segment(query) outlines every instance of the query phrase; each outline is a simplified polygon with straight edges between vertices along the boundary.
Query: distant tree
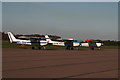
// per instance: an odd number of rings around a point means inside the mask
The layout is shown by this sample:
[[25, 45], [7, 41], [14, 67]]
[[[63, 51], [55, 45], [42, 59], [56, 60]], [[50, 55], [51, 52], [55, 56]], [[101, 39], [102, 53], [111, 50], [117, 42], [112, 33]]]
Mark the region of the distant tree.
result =
[[114, 41], [106, 40], [108, 41], [103, 41], [104, 45], [111, 46], [118, 46], [119, 41]]
[[2, 32], [2, 40], [9, 40], [8, 35], [4, 32]]
[[[32, 37], [44, 37], [44, 35], [37, 34], [27, 35], [18, 34], [13, 36], [15, 36], [17, 38], [21, 36]], [[2, 40], [9, 40], [9, 39], [8, 35], [4, 32], [2, 32]], [[61, 37], [53, 35], [49, 35], [50, 38], [55, 40], [56, 39], [61, 38]]]
[[57, 40], [55, 39], [61, 38], [61, 37], [54, 35], [49, 35], [49, 37], [53, 40]]

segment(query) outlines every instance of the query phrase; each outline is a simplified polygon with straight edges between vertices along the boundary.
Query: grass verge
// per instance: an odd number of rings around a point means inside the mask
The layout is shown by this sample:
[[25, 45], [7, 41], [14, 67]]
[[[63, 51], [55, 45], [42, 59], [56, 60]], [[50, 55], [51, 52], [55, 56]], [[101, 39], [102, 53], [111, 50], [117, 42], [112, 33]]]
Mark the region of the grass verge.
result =
[[[2, 41], [2, 48], [20, 48], [25, 49], [29, 49], [33, 46], [27, 45], [19, 45], [15, 43], [11, 43], [8, 41]], [[67, 47], [63, 46], [57, 46], [47, 45], [46, 48], [49, 49], [65, 49]], [[105, 46], [105, 45], [100, 48], [102, 49], [120, 49], [120, 45], [119, 47], [117, 46]], [[89, 48], [83, 47], [79, 47], [80, 50], [81, 49], [87, 49]], [[74, 47], [76, 50], [78, 47]]]

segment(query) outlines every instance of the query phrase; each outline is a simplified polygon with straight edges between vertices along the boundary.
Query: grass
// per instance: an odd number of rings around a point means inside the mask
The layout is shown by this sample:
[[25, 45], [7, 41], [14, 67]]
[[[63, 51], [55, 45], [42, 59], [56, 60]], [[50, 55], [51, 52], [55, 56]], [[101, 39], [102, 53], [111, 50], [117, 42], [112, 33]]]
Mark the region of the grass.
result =
[[[11, 43], [8, 41], [3, 41], [2, 44], [2, 48], [18, 48], [29, 49], [33, 46], [28, 45], [24, 45], [23, 47], [23, 45], [19, 45], [15, 43]], [[65, 49], [67, 47], [63, 46], [57, 46], [47, 45], [46, 48], [49, 49]], [[116, 46], [103, 46], [100, 48], [105, 49], [120, 49], [120, 47]], [[89, 49], [85, 47], [84, 47], [80, 47], [80, 49]], [[77, 48], [76, 46], [75, 48]]]
[[[2, 48], [18, 48], [29, 49], [33, 47], [29, 45], [25, 45], [23, 46], [24, 45], [19, 45], [15, 43], [11, 43], [8, 41], [3, 41], [2, 44]], [[65, 49], [67, 47], [63, 46], [58, 46], [46, 45], [48, 46], [44, 46], [48, 49]], [[80, 49], [89, 49], [85, 47], [84, 47], [80, 47]], [[76, 49], [79, 47], [74, 47]]]
[[[33, 47], [29, 45], [20, 45], [15, 43], [11, 43], [8, 41], [3, 41], [2, 44], [2, 48], [21, 48], [28, 49]], [[62, 49], [66, 47], [58, 46], [47, 45], [46, 48], [49, 49]]]
[[103, 46], [100, 48], [105, 49], [120, 49], [120, 46]]
[[24, 45], [19, 45], [15, 43], [11, 43], [8, 41], [3, 41], [2, 44], [2, 48], [30, 48], [30, 46], [26, 45], [22, 46]]

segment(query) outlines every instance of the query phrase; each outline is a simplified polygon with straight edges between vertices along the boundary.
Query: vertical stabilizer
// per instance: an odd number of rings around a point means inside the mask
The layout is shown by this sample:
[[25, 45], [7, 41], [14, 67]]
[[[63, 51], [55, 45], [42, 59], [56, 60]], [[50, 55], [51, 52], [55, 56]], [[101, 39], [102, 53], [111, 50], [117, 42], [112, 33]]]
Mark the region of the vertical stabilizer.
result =
[[6, 32], [8, 33], [8, 37], [9, 37], [11, 43], [17, 40], [11, 32]]
[[50, 42], [51, 40], [48, 35], [45, 35], [46, 41]]

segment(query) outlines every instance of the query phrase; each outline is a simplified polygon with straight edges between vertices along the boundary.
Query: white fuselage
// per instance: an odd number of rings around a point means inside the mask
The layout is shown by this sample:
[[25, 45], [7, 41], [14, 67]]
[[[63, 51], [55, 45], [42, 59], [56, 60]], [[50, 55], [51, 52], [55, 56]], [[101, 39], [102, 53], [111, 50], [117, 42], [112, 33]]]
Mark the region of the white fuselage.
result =
[[[48, 43], [51, 43], [52, 45], [61, 46], [66, 46], [65, 43], [66, 42], [54, 41], [49, 40]], [[73, 46], [80, 46], [80, 42], [73, 42]]]
[[[17, 42], [17, 44], [22, 44], [27, 45], [31, 45], [31, 41], [29, 40], [17, 40], [13, 42]], [[47, 45], [47, 41], [41, 40], [40, 43], [41, 46]]]
[[[8, 36], [10, 40], [11, 43], [15, 43], [14, 42], [18, 44], [31, 45], [31, 41], [29, 40], [16, 39], [12, 33], [10, 32], [8, 32]], [[49, 43], [45, 40], [40, 40], [40, 45], [43, 46], [48, 44]]]
[[64, 46], [65, 46], [65, 43], [64, 42], [54, 41], [48, 41], [48, 43], [51, 43], [53, 45]]
[[[52, 41], [47, 34], [46, 36], [45, 34], [45, 37], [48, 42], [49, 43], [53, 45], [62, 46], [66, 46], [65, 42], [61, 41]], [[73, 42], [73, 46], [80, 46], [80, 42]]]
[[[81, 43], [81, 46], [88, 47], [90, 47], [89, 43]], [[97, 48], [98, 47], [101, 47], [102, 45], [102, 43], [96, 43]]]

